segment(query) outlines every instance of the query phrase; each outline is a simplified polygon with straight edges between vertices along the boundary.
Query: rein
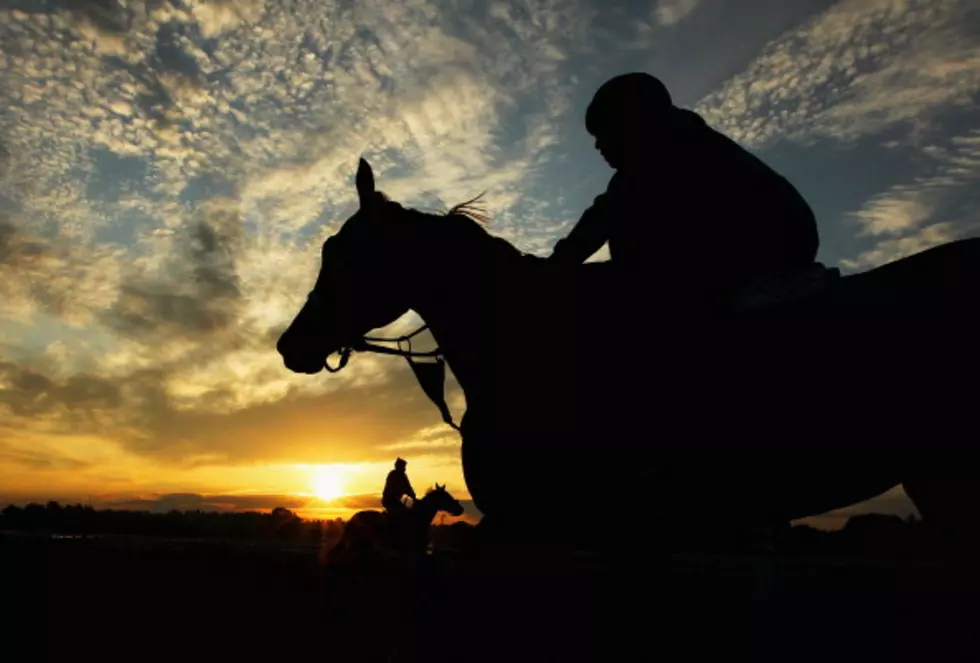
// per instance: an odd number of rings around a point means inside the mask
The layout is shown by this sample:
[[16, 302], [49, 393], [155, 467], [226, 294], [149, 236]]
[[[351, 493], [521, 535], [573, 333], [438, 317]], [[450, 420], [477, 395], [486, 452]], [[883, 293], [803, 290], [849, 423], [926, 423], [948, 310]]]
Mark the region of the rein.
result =
[[[347, 366], [353, 352], [365, 352], [404, 357], [408, 363], [423, 390], [440, 411], [443, 421], [455, 430], [460, 432], [460, 427], [455, 422], [445, 400], [444, 392], [445, 376], [445, 357], [440, 349], [421, 352], [412, 350], [411, 339], [429, 329], [427, 324], [410, 333], [396, 338], [386, 338], [365, 336], [339, 351], [339, 363], [334, 367], [329, 364], [329, 356], [324, 362], [324, 368], [330, 373], [337, 373]], [[312, 291], [309, 298], [319, 305], [319, 298]], [[383, 347], [377, 343], [395, 343], [397, 348]], [[416, 359], [434, 359], [434, 362], [417, 362]], [[406, 349], [401, 346], [407, 344]]]
[[[340, 361], [336, 367], [330, 367], [329, 358], [325, 361], [324, 368], [331, 373], [336, 373], [346, 367], [352, 352], [367, 352], [404, 357], [411, 363], [411, 359], [424, 358], [442, 359], [443, 355], [440, 349], [422, 352], [412, 351], [411, 346], [411, 339], [429, 328], [428, 325], [424, 325], [409, 334], [394, 338], [387, 338], [364, 336], [352, 345], [343, 348], [339, 351]], [[396, 343], [398, 347], [392, 348], [376, 345], [376, 343]], [[402, 349], [403, 342], [408, 344], [408, 349]]]

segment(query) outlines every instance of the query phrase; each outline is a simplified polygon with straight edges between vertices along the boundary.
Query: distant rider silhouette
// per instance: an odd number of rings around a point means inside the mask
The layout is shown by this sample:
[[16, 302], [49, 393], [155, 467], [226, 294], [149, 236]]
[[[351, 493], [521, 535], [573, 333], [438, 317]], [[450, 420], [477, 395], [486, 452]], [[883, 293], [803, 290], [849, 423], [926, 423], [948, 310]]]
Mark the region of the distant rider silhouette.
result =
[[407, 508], [401, 500], [403, 496], [409, 496], [414, 502], [417, 496], [411, 485], [406, 472], [407, 461], [399, 457], [395, 460], [394, 469], [389, 472], [387, 476], [382, 498], [382, 505], [389, 514], [397, 517], [407, 511]]

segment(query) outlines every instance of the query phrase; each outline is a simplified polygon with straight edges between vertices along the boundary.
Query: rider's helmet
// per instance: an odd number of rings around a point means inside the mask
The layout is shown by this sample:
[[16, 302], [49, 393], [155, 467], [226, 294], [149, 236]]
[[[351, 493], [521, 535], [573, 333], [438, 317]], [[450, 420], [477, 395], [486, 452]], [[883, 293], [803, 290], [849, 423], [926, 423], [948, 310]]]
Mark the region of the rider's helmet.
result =
[[587, 109], [585, 119], [587, 131], [593, 136], [619, 129], [633, 129], [656, 120], [658, 115], [666, 115], [673, 107], [672, 98], [664, 83], [652, 75], [641, 72], [634, 72], [614, 77], [602, 85], [596, 93]]
[[395, 467], [398, 468], [403, 468], [407, 465], [407, 461], [399, 457], [398, 457], [395, 462]]

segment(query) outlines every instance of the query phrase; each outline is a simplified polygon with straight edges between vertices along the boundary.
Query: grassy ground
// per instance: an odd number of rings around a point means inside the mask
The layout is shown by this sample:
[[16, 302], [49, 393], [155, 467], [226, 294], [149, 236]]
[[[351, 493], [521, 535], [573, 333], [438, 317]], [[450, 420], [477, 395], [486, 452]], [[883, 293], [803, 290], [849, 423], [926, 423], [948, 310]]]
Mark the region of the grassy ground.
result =
[[656, 559], [639, 553], [632, 564], [609, 564], [593, 558], [537, 558], [532, 554], [483, 561], [478, 571], [440, 558], [412, 577], [373, 568], [326, 571], [315, 546], [305, 548], [135, 539], [73, 540], [0, 536], [0, 650], [10, 662], [84, 656], [102, 660], [286, 659], [301, 656], [343, 661], [385, 660], [398, 634], [394, 622], [409, 625], [400, 660], [589, 660], [711, 660], [834, 661], [937, 661], [980, 660], [967, 646], [966, 634], [976, 627], [975, 596], [940, 566], [929, 562], [756, 556], [675, 556]]

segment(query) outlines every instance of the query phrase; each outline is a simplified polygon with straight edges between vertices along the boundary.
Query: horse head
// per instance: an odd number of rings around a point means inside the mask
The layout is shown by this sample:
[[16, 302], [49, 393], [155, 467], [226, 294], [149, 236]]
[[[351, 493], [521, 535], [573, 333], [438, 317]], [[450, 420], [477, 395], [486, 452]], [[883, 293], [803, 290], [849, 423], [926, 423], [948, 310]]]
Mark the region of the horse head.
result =
[[374, 175], [369, 164], [361, 158], [356, 176], [359, 210], [346, 220], [339, 231], [324, 242], [321, 254], [321, 270], [305, 304], [278, 341], [277, 348], [287, 368], [298, 373], [314, 374], [320, 371], [331, 354], [354, 346], [371, 330], [391, 324], [410, 309], [402, 279], [410, 251], [405, 250], [411, 225], [399, 222], [403, 208], [375, 189]]
[[[324, 242], [321, 254], [321, 270], [305, 304], [278, 341], [277, 348], [287, 368], [298, 373], [315, 374], [324, 368], [329, 355], [340, 352], [344, 363], [351, 349], [365, 348], [364, 338], [370, 331], [393, 323], [417, 305], [418, 293], [409, 288], [409, 283], [433, 283], [446, 280], [439, 261], [449, 259], [466, 265], [465, 251], [459, 251], [460, 243], [468, 240], [485, 241], [491, 236], [481, 227], [487, 218], [473, 205], [479, 198], [457, 205], [444, 214], [431, 214], [403, 207], [376, 189], [374, 174], [369, 164], [361, 158], [355, 180], [360, 209], [343, 223], [339, 231]], [[516, 249], [506, 244], [507, 253], [517, 254]]]
[[426, 492], [425, 496], [420, 500], [419, 507], [426, 507], [431, 509], [433, 514], [444, 511], [455, 517], [461, 516], [464, 512], [464, 508], [461, 503], [457, 500], [446, 490], [445, 485], [436, 484]]

